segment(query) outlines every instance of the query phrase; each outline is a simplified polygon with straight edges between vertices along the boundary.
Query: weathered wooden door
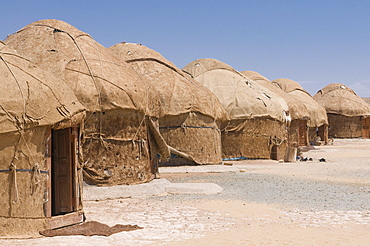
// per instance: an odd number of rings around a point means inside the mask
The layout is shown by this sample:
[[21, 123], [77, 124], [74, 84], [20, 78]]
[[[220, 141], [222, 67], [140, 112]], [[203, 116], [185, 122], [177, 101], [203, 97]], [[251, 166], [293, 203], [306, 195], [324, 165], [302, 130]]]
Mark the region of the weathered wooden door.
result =
[[362, 121], [362, 137], [367, 139], [370, 138], [370, 118], [363, 118]]
[[298, 124], [299, 140], [298, 138], [299, 144], [298, 142], [299, 146], [306, 146], [307, 144], [308, 131], [307, 130], [307, 121], [305, 120], [299, 120]]
[[74, 139], [75, 135], [72, 134], [72, 128], [65, 128], [67, 129], [55, 130], [52, 131], [52, 216], [60, 215], [75, 211], [74, 210], [76, 196], [74, 191], [75, 169], [74, 156], [76, 152], [75, 150]]

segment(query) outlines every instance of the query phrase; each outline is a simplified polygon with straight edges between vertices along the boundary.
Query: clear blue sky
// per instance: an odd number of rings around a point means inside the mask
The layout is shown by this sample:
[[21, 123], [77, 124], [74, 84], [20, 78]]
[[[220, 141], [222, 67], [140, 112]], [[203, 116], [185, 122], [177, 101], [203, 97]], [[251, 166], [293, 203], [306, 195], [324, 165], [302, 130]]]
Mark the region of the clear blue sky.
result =
[[289, 78], [298, 82], [313, 95], [320, 89], [330, 83], [337, 82], [345, 84], [353, 89], [362, 97], [370, 97], [370, 1], [366, 0], [233, 0], [226, 1], [212, 0], [203, 1], [199, 0], [124, 0], [118, 1], [102, 0], [98, 1], [60, 0], [11, 0], [0, 2], [0, 40], [4, 40], [6, 36], [37, 20], [50, 18], [63, 20], [83, 31], [88, 33], [97, 41], [107, 47], [122, 41], [140, 43], [159, 52], [182, 69], [187, 63], [199, 58], [213, 58], [223, 61], [240, 71], [247, 70], [257, 71], [271, 80], [278, 78]]

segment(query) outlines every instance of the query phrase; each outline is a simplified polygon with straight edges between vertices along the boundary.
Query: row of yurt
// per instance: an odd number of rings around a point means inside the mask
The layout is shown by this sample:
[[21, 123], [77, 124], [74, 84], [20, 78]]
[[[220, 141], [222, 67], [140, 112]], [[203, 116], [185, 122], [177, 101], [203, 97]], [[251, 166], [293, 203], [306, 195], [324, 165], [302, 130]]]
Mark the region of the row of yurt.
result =
[[157, 52], [140, 44], [126, 43], [120, 43], [108, 48], [133, 67], [151, 87], [155, 89], [160, 97], [161, 103], [161, 111], [159, 119], [159, 126], [160, 132], [169, 147], [173, 158], [168, 161], [172, 164], [178, 164], [192, 163], [203, 164], [217, 164], [221, 163], [221, 138], [220, 130], [222, 123], [228, 121], [227, 114], [217, 98], [205, 87], [198, 83]]
[[367, 103], [352, 90], [343, 84], [337, 83], [332, 83], [317, 92], [314, 98], [317, 102], [325, 108], [328, 116], [329, 126], [329, 137], [336, 138], [356, 138], [361, 137], [366, 138], [370, 138], [370, 105]]
[[286, 143], [286, 120], [285, 113], [288, 109], [286, 102], [280, 97], [267, 89], [260, 86], [252, 80], [246, 77], [228, 65], [220, 61], [213, 59], [201, 59], [191, 62], [182, 69], [189, 74], [197, 81], [206, 87], [216, 95], [228, 113], [230, 118], [229, 125], [221, 132], [223, 159], [229, 159], [252, 158], [270, 158], [277, 159], [280, 154], [276, 154], [278, 148], [281, 153], [285, 153]]
[[306, 145], [320, 141], [327, 145], [328, 141], [328, 121], [326, 112], [325, 108], [318, 104], [309, 93], [302, 88], [297, 82], [289, 79], [276, 79], [271, 82], [275, 84], [294, 98], [302, 103], [306, 108], [309, 113], [310, 117], [307, 123], [309, 133]]
[[40, 230], [58, 227], [80, 222], [84, 219], [82, 208], [82, 176], [79, 158], [82, 123], [85, 115], [85, 109], [75, 96], [72, 90], [60, 80], [40, 68], [24, 57], [0, 42], [0, 82], [2, 90], [0, 92], [0, 181], [1, 185], [0, 198], [0, 237], [7, 236], [32, 236]]
[[269, 80], [265, 77], [258, 73], [253, 71], [242, 71], [241, 73], [268, 89], [272, 91], [276, 94], [283, 98], [286, 102], [288, 106], [289, 110], [287, 113], [288, 118], [287, 131], [287, 145], [290, 147], [307, 146], [308, 139], [307, 123], [310, 118], [310, 114], [304, 104], [290, 95], [279, 87], [274, 84]]
[[56, 20], [41, 20], [28, 25], [6, 39], [5, 43], [25, 56], [31, 58], [34, 63], [51, 72], [66, 83], [72, 89], [79, 100], [87, 109], [86, 119], [84, 123], [82, 154], [84, 180], [89, 183], [101, 185], [130, 184], [145, 182], [151, 180], [156, 170], [157, 151], [165, 157], [170, 154], [156, 132], [158, 127], [156, 127], [160, 103], [159, 99], [137, 73], [126, 63], [122, 61], [97, 42], [89, 35], [62, 21]]

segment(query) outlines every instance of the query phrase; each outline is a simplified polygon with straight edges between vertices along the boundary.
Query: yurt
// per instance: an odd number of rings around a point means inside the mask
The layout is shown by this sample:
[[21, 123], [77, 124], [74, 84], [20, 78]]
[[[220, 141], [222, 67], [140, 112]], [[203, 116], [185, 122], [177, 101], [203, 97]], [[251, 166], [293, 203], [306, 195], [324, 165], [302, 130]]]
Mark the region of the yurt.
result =
[[[191, 75], [200, 83], [212, 91], [217, 96], [221, 103], [228, 113], [230, 118], [229, 125], [221, 132], [223, 159], [254, 158], [276, 158], [284, 155], [286, 146], [286, 119], [284, 113], [288, 105], [281, 105], [278, 101], [278, 96], [270, 91], [260, 86], [256, 83], [235, 70], [230, 66], [218, 60], [206, 58], [208, 59], [199, 59], [192, 62], [185, 66], [183, 70]], [[277, 148], [281, 153], [275, 154]]]
[[82, 222], [84, 218], [82, 203], [82, 175], [79, 154], [81, 126], [85, 115], [85, 110], [68, 86], [50, 74], [45, 72], [30, 61], [5, 45], [0, 40], [0, 82], [1, 86], [0, 97], [0, 181], [1, 185], [0, 198], [0, 237], [26, 237], [38, 235], [40, 230], [60, 227], [75, 223]]
[[79, 100], [87, 108], [87, 113], [83, 135], [83, 163], [84, 179], [87, 183], [101, 185], [133, 184], [146, 182], [153, 179], [157, 168], [157, 153], [159, 152], [163, 158], [167, 158], [169, 153], [159, 136], [158, 124], [156, 116], [159, 112], [159, 100], [137, 73], [127, 64], [97, 42], [89, 35], [62, 21], [56, 20], [41, 20], [28, 25], [12, 35], [8, 36], [5, 42], [20, 53], [31, 58], [33, 62], [50, 71], [68, 84]]
[[319, 90], [313, 98], [322, 106], [326, 109], [329, 123], [329, 137], [338, 138], [359, 138], [357, 137], [369, 138], [370, 136], [369, 128], [370, 124], [370, 105], [368, 104], [351, 89], [344, 84], [336, 83], [332, 83]]
[[171, 165], [178, 164], [194, 163], [201, 164], [218, 164], [222, 162], [221, 147], [221, 136], [220, 129], [223, 123], [228, 123], [227, 113], [217, 98], [212, 92], [179, 69], [171, 62], [166, 59], [159, 53], [141, 44], [127, 43], [123, 42], [108, 48], [114, 53], [131, 65], [145, 80], [148, 84], [158, 92], [161, 102], [161, 112], [159, 120], [160, 132], [170, 149], [173, 157], [166, 163], [162, 163]]
[[290, 95], [274, 84], [268, 79], [262, 75], [254, 71], [242, 71], [241, 73], [259, 84], [270, 90], [285, 100], [288, 106], [289, 122], [287, 126], [288, 132], [287, 142], [290, 147], [306, 146], [308, 141], [308, 134], [307, 123], [310, 117], [307, 109], [304, 104]]
[[316, 102], [310, 94], [306, 91], [295, 81], [285, 78], [278, 79], [271, 81], [297, 100], [303, 103], [307, 109], [310, 115], [307, 126], [309, 127], [309, 133], [307, 145], [310, 143], [315, 144], [316, 142], [320, 142], [324, 144], [328, 144], [328, 120], [325, 108]]

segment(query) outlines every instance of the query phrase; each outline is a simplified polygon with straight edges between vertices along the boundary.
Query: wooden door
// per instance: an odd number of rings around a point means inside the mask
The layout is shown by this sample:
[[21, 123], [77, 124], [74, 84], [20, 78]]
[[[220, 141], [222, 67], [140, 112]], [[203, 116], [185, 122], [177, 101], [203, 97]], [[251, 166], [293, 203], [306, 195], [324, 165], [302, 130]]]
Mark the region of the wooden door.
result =
[[362, 121], [362, 137], [368, 139], [370, 136], [370, 118], [363, 118]]
[[60, 215], [72, 212], [76, 209], [75, 208], [76, 198], [74, 190], [75, 172], [75, 160], [74, 156], [76, 152], [74, 142], [74, 136], [72, 133], [72, 128], [65, 128], [67, 129], [55, 130], [52, 131], [52, 216]]
[[298, 129], [299, 137], [298, 142], [299, 140], [299, 146], [306, 146], [307, 144], [308, 133], [307, 128], [307, 121], [305, 120], [299, 120], [298, 125]]

